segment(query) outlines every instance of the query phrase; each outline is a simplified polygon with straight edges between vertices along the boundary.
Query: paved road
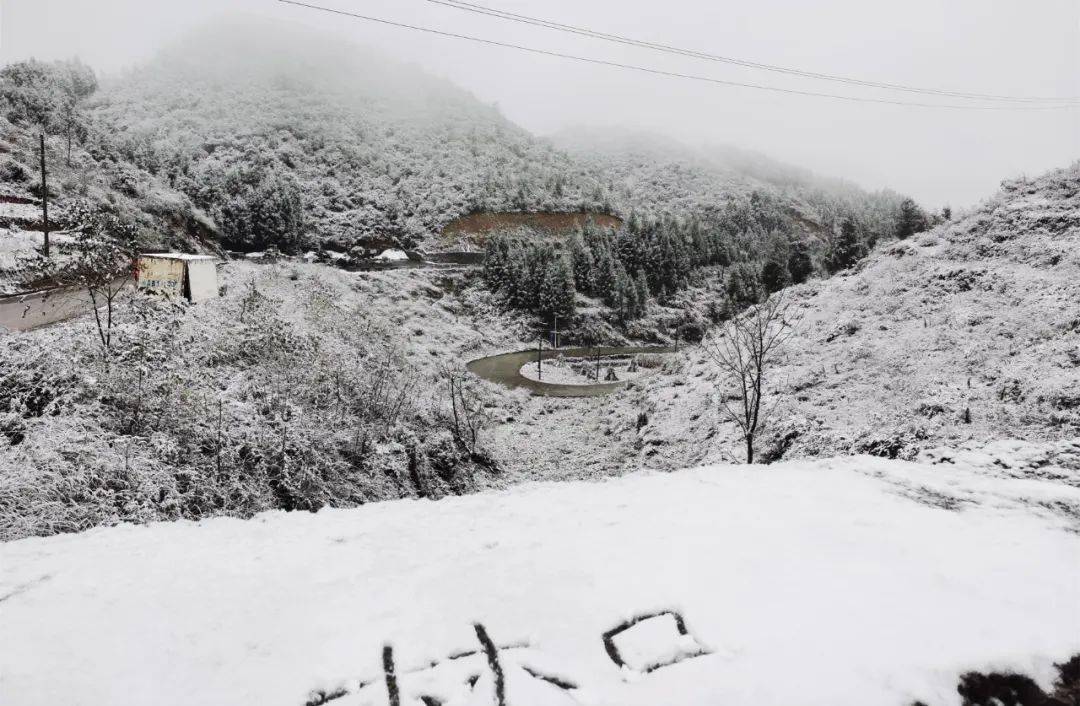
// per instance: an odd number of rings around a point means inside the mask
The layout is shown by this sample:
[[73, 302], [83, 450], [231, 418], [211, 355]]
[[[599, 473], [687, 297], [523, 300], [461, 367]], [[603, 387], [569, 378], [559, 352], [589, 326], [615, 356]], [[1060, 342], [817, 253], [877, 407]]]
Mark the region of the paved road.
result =
[[427, 269], [456, 269], [466, 267], [479, 267], [484, 265], [484, 252], [474, 252], [455, 251], [451, 252], [422, 254], [411, 251], [409, 259], [401, 260], [386, 260], [368, 259], [344, 267], [344, 269], [363, 271], [379, 271], [383, 270], [420, 268]]
[[[24, 331], [62, 321], [91, 311], [91, 301], [86, 291], [78, 288], [56, 288], [29, 293], [0, 297], [0, 331]], [[402, 261], [365, 261], [357, 266], [343, 268], [364, 271], [406, 268], [423, 268], [453, 270], [482, 265], [484, 253], [462, 252], [432, 254]]]
[[72, 287], [60, 287], [35, 292], [4, 297], [0, 297], [0, 332], [9, 331], [24, 331], [72, 318], [92, 311], [91, 299], [85, 289]]
[[[537, 395], [560, 397], [593, 397], [613, 393], [626, 385], [626, 381], [580, 385], [549, 383], [529, 379], [519, 373], [523, 365], [537, 359], [536, 349], [507, 353], [473, 360], [466, 365], [467, 369], [482, 378], [513, 388], [525, 388]], [[670, 353], [676, 350], [672, 347], [590, 347], [547, 349], [543, 351], [542, 360], [562, 355], [568, 357], [594, 357], [598, 352], [601, 356], [630, 355], [642, 353]]]

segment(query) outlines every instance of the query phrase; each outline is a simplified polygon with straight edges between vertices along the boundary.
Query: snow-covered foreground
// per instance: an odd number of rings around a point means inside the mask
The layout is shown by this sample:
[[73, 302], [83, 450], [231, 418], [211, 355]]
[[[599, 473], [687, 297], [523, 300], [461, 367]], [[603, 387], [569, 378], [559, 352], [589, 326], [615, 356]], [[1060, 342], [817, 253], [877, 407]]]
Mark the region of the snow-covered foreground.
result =
[[1080, 535], [1045, 507], [1078, 506], [1080, 490], [1060, 482], [981, 477], [965, 469], [858, 458], [757, 467], [713, 467], [667, 474], [640, 474], [600, 483], [543, 484], [441, 501], [397, 501], [315, 514], [266, 513], [256, 518], [121, 527], [3, 544], [0, 560], [0, 701], [9, 706], [26, 704], [300, 706], [322, 689], [337, 704], [549, 705], [872, 704], [957, 704], [956, 677], [965, 669], [1019, 669], [1050, 686], [1052, 664], [1080, 651]]

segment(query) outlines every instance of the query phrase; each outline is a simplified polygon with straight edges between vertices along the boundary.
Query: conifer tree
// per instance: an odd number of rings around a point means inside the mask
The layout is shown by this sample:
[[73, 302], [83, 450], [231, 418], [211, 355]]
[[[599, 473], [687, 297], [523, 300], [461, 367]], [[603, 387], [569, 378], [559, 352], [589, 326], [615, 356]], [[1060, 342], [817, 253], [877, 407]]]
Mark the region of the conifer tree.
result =
[[900, 205], [900, 212], [898, 221], [896, 234], [898, 238], [903, 239], [909, 237], [914, 234], [925, 230], [928, 226], [928, 220], [926, 215], [918, 205], [911, 198], [905, 198]]
[[771, 258], [763, 264], [761, 274], [761, 282], [766, 292], [771, 293], [777, 292], [789, 284], [789, 274], [785, 263], [781, 262], [773, 258]]
[[642, 270], [638, 270], [634, 281], [636, 293], [639, 305], [639, 315], [643, 315], [647, 312], [649, 296], [650, 295], [647, 278]]
[[796, 284], [800, 284], [806, 281], [813, 272], [813, 265], [807, 244], [802, 239], [797, 239], [792, 242], [787, 264], [787, 268], [792, 282]]
[[546, 318], [557, 316], [561, 318], [568, 318], [573, 316], [575, 312], [575, 290], [573, 270], [567, 259], [563, 257], [555, 257], [546, 263], [539, 298], [539, 313]]
[[527, 253], [521, 247], [511, 247], [505, 271], [506, 292], [512, 306], [518, 308], [527, 309], [531, 308], [533, 299], [530, 292], [529, 283], [531, 279], [528, 273]]
[[608, 301], [612, 299], [616, 280], [616, 266], [617, 262], [610, 250], [604, 244], [600, 244], [599, 250], [594, 250], [595, 258], [595, 266], [592, 271], [591, 288], [593, 295]]
[[485, 243], [485, 252], [483, 276], [489, 289], [496, 291], [502, 287], [506, 281], [507, 270], [509, 263], [509, 250], [507, 238], [504, 234], [492, 234]]
[[616, 272], [614, 298], [610, 304], [618, 313], [621, 321], [626, 321], [635, 318], [639, 309], [636, 289], [631, 278], [627, 274], [620, 264]]
[[570, 241], [568, 248], [568, 252], [571, 259], [576, 289], [589, 292], [593, 269], [595, 264], [591, 248], [585, 242], [580, 234], [576, 234]]
[[757, 269], [749, 263], [738, 263], [729, 269], [726, 282], [726, 293], [733, 306], [740, 310], [758, 302], [761, 298], [761, 285], [759, 281]]
[[866, 247], [859, 236], [857, 226], [851, 218], [846, 218], [841, 225], [841, 231], [838, 237], [834, 238], [826, 255], [825, 262], [826, 269], [831, 273], [835, 273], [853, 266], [857, 262], [866, 255]]

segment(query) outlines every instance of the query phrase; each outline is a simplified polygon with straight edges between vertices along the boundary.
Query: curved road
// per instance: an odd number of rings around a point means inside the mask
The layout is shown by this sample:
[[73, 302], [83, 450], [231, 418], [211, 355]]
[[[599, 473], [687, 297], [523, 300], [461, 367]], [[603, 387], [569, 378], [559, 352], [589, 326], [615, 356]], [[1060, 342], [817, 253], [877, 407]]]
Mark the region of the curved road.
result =
[[[496, 355], [470, 361], [466, 366], [469, 371], [480, 377], [503, 385], [510, 388], [525, 388], [537, 395], [560, 397], [593, 397], [609, 394], [626, 386], [626, 381], [580, 385], [549, 383], [529, 379], [521, 375], [520, 370], [527, 363], [536, 361], [537, 350], [525, 350]], [[540, 359], [545, 360], [561, 355], [571, 357], [593, 357], [598, 353], [602, 356], [629, 355], [644, 353], [674, 353], [676, 348], [657, 346], [630, 346], [626, 347], [588, 347], [545, 349]]]
[[88, 293], [83, 289], [75, 287], [62, 287], [51, 289], [0, 297], [0, 332], [9, 331], [25, 331], [69, 319], [92, 310], [92, 305]]
[[[30, 330], [70, 319], [93, 311], [93, 304], [86, 289], [78, 286], [61, 286], [12, 295], [0, 296], [0, 333]], [[129, 280], [133, 286], [124, 286], [119, 296], [127, 296], [134, 288], [134, 280]], [[117, 279], [114, 284], [121, 281]]]

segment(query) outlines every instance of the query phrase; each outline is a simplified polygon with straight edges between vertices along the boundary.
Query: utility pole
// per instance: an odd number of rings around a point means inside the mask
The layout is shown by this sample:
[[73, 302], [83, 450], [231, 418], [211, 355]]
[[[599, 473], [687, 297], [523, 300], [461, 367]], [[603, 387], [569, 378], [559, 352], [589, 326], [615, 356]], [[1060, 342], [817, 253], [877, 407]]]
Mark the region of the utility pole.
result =
[[40, 142], [41, 195], [43, 214], [43, 244], [42, 253], [47, 259], [50, 255], [49, 225], [48, 214], [48, 195], [45, 152], [45, 137], [43, 132], [39, 135]]
[[552, 341], [551, 341], [553, 349], [558, 349], [559, 345], [558, 337], [558, 333], [559, 333], [557, 324], [558, 320], [558, 316], [554, 316], [554, 325], [553, 329], [548, 332], [552, 335]]

